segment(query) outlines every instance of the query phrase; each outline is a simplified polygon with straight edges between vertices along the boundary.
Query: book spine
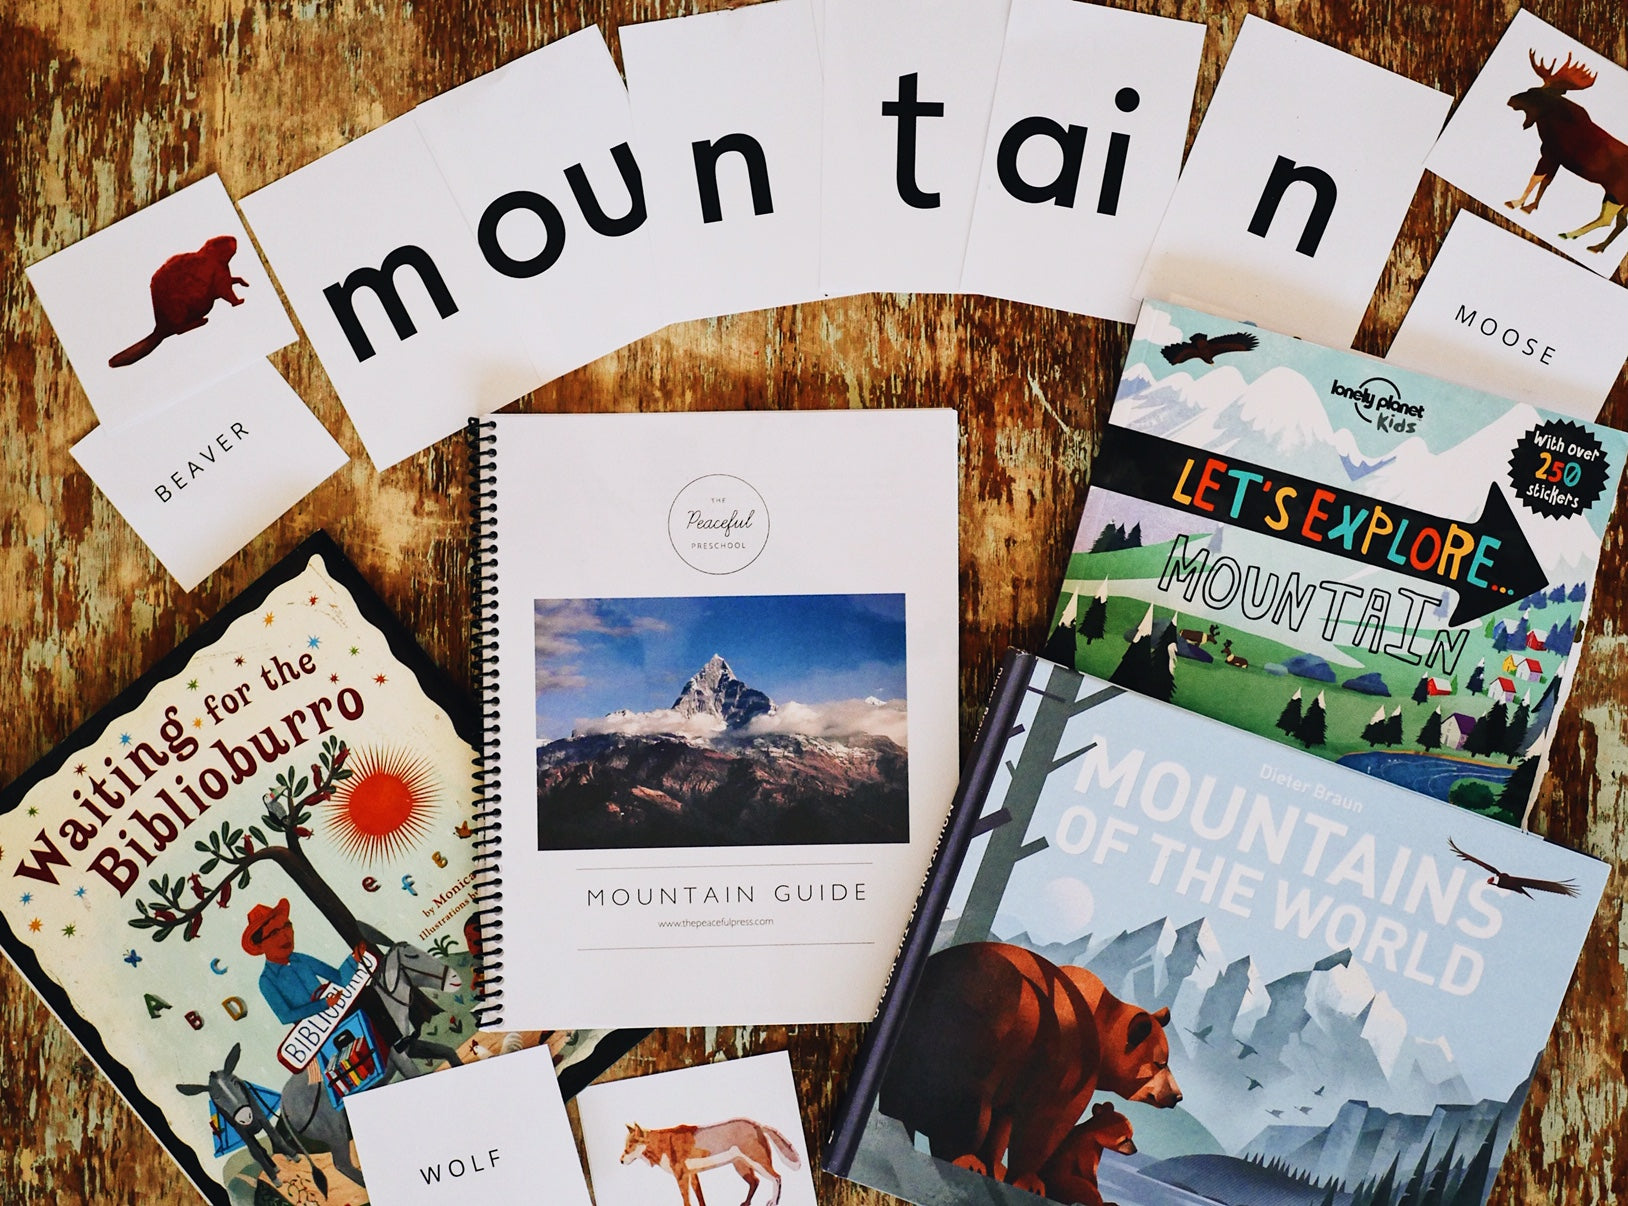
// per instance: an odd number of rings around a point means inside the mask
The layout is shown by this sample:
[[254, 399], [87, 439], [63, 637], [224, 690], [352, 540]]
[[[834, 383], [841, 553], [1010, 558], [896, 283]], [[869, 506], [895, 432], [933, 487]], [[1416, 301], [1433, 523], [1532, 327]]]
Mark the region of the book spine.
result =
[[495, 424], [472, 418], [466, 428], [470, 477], [471, 525], [469, 582], [471, 617], [470, 643], [471, 679], [477, 698], [479, 732], [476, 746], [474, 836], [476, 927], [479, 937], [477, 985], [481, 1004], [475, 1018], [483, 1028], [501, 1027], [503, 978], [501, 841], [502, 837], [502, 797], [499, 770], [497, 643], [498, 629], [495, 450]]
[[1037, 657], [1009, 648], [1002, 660], [995, 685], [944, 826], [921, 894], [909, 923], [875, 1019], [868, 1030], [856, 1060], [846, 1096], [835, 1115], [822, 1160], [824, 1170], [845, 1177], [849, 1171], [922, 968], [929, 955], [959, 869], [977, 829], [981, 807], [991, 787]]

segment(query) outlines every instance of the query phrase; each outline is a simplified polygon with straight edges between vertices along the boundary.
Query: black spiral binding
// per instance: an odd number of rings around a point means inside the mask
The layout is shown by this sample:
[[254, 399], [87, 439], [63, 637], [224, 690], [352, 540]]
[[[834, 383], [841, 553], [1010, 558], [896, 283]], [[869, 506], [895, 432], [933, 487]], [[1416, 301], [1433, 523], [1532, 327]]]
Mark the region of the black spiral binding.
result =
[[471, 616], [471, 679], [477, 693], [480, 732], [475, 759], [475, 787], [474, 840], [476, 924], [480, 940], [478, 985], [481, 1003], [474, 1015], [482, 1027], [501, 1025], [503, 982], [501, 843], [502, 833], [499, 759], [497, 674], [496, 487], [490, 475], [496, 435], [493, 423], [471, 418], [466, 427], [471, 486], [471, 551], [469, 577]]

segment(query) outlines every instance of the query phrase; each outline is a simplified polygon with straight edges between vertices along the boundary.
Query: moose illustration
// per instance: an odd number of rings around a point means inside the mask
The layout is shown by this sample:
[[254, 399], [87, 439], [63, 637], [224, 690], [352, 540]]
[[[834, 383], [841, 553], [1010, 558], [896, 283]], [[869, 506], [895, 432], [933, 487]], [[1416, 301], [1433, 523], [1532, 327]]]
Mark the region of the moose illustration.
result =
[[1505, 204], [1526, 213], [1534, 212], [1558, 170], [1563, 167], [1585, 180], [1601, 185], [1604, 193], [1600, 213], [1595, 220], [1558, 236], [1570, 240], [1613, 222], [1612, 230], [1599, 242], [1588, 247], [1591, 252], [1602, 252], [1628, 225], [1628, 146], [1597, 125], [1582, 106], [1566, 97], [1565, 92], [1589, 88], [1595, 83], [1596, 73], [1569, 55], [1557, 69], [1553, 61], [1545, 63], [1529, 50], [1529, 61], [1543, 84], [1509, 97], [1508, 106], [1524, 115], [1523, 130], [1536, 125], [1540, 138], [1540, 158], [1521, 196]]

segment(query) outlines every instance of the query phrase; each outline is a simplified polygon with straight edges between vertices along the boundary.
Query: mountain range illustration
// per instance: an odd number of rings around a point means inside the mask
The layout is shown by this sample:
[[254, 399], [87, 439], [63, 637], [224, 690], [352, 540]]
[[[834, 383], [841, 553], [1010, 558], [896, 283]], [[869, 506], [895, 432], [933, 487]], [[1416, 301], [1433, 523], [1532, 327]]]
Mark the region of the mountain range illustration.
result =
[[[1515, 443], [1541, 419], [1533, 407], [1517, 403], [1451, 448], [1433, 451], [1419, 435], [1409, 435], [1382, 454], [1364, 453], [1359, 445], [1360, 420], [1352, 414], [1349, 426], [1332, 423], [1318, 387], [1295, 369], [1279, 365], [1250, 381], [1233, 365], [1222, 365], [1197, 375], [1181, 370], [1159, 376], [1150, 363], [1132, 363], [1123, 374], [1115, 398], [1113, 422], [1198, 447], [1263, 464], [1291, 467], [1302, 476], [1334, 482], [1352, 482], [1365, 494], [1448, 517], [1472, 519], [1484, 500], [1466, 495], [1464, 483], [1485, 481], [1488, 466], [1506, 466]], [[1556, 579], [1593, 562], [1600, 540], [1584, 514], [1542, 521], [1517, 503], [1511, 505], [1543, 567]]]
[[620, 708], [597, 720], [578, 722], [569, 737], [538, 746], [537, 755], [539, 846], [544, 849], [583, 849], [901, 842], [908, 841], [907, 754], [885, 730], [903, 725], [903, 702], [867, 698], [818, 708], [792, 703], [781, 709], [769, 695], [737, 678], [726, 659], [716, 653], [683, 684], [670, 708], [649, 713]]

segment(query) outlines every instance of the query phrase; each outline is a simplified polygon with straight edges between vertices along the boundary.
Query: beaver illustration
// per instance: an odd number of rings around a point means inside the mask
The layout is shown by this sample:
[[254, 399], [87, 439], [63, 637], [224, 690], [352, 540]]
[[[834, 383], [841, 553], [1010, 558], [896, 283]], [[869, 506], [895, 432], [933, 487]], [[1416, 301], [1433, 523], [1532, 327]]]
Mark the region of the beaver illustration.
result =
[[1097, 977], [1077, 967], [1061, 968], [1022, 947], [985, 941], [949, 947], [928, 959], [880, 1090], [879, 1111], [927, 1137], [933, 1156], [1041, 1195], [1047, 1191], [1041, 1170], [1062, 1145], [1098, 1088], [1160, 1108], [1175, 1107], [1182, 1095], [1168, 1065], [1167, 1009], [1150, 1012], [1112, 996]]
[[148, 356], [165, 338], [198, 328], [206, 323], [208, 313], [217, 299], [227, 301], [235, 307], [245, 301], [234, 293], [233, 285], [249, 286], [247, 281], [231, 274], [229, 264], [237, 249], [237, 239], [232, 236], [219, 236], [209, 239], [199, 251], [172, 255], [153, 273], [150, 286], [155, 328], [149, 335], [108, 359], [110, 368], [126, 366]]

